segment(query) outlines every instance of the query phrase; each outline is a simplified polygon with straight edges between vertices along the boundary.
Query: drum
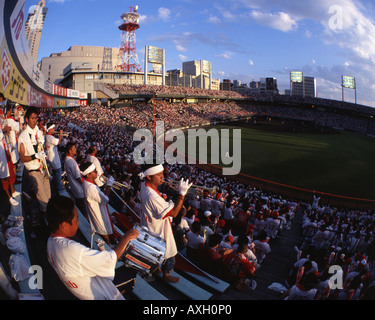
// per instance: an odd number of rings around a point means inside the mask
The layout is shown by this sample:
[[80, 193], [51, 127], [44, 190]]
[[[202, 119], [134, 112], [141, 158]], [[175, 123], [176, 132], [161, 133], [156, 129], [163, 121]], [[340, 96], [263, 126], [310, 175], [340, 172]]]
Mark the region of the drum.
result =
[[122, 260], [126, 266], [137, 269], [144, 272], [149, 273], [153, 273], [163, 262], [165, 258], [166, 244], [165, 240], [161, 238], [161, 236], [157, 234], [152, 232], [147, 228], [138, 224], [133, 227], [139, 231], [139, 236], [135, 239], [131, 240], [125, 250]]

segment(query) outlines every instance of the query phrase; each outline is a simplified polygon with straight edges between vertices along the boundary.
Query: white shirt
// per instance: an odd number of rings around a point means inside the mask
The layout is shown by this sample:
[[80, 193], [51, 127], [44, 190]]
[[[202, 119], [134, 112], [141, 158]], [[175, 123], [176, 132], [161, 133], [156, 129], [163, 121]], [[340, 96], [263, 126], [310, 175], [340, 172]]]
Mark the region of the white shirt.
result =
[[[27, 125], [25, 130], [23, 130], [18, 138], [18, 149], [23, 143], [25, 151], [25, 156], [31, 156], [35, 154], [36, 153], [34, 147], [38, 145], [39, 143], [43, 144], [44, 140], [42, 132], [36, 128], [34, 130], [32, 129]], [[39, 161], [40, 160], [37, 159], [27, 162], [24, 163], [25, 167], [28, 171], [33, 170], [39, 170], [41, 166]]]
[[100, 179], [99, 177], [103, 174], [103, 171], [101, 165], [99, 161], [96, 157], [92, 155], [88, 155], [87, 158], [88, 161], [94, 164], [97, 172], [97, 177], [95, 180], [95, 182], [99, 188], [100, 187], [104, 185], [104, 184]]
[[295, 285], [290, 289], [289, 296], [284, 300], [313, 300], [314, 297], [317, 291], [317, 289], [311, 289], [307, 291], [303, 291], [300, 289]]
[[211, 201], [211, 210], [212, 214], [216, 216], [220, 215], [222, 210], [223, 204], [218, 200], [215, 199]]
[[200, 235], [198, 235], [194, 233], [191, 231], [189, 231], [186, 236], [187, 236], [188, 242], [188, 246], [193, 249], [198, 249], [200, 244], [204, 243], [204, 238]]
[[230, 220], [234, 219], [234, 217], [232, 213], [232, 209], [230, 208], [225, 208], [223, 216], [224, 221], [225, 220]]
[[254, 241], [255, 251], [256, 255], [260, 260], [265, 258], [267, 254], [269, 254], [271, 251], [269, 244], [266, 242], [258, 240], [256, 240]]
[[264, 229], [267, 233], [268, 236], [274, 238], [277, 236], [278, 230], [280, 224], [280, 220], [271, 218], [267, 218]]
[[57, 147], [60, 140], [52, 135], [47, 134], [45, 139], [46, 143], [46, 151], [47, 159], [52, 169], [57, 169], [61, 168], [61, 163], [60, 158]]
[[19, 154], [17, 144], [17, 140], [16, 133], [18, 133], [20, 131], [19, 124], [15, 119], [11, 117], [7, 117], [5, 121], [4, 122], [4, 126], [7, 125], [12, 129], [9, 134], [10, 136], [10, 141], [12, 145], [12, 150], [11, 154], [12, 160], [13, 163], [17, 163], [19, 159]]
[[190, 227], [188, 222], [185, 218], [183, 219], [182, 219], [179, 225], [180, 228], [185, 231], [190, 229]]
[[141, 224], [147, 227], [151, 231], [160, 235], [166, 242], [165, 260], [178, 254], [171, 224], [172, 220], [170, 214], [174, 207], [173, 202], [167, 202], [161, 197], [160, 193], [145, 182], [142, 184], [139, 196], [142, 210], [141, 217]]
[[113, 251], [104, 251], [92, 250], [72, 240], [62, 237], [56, 236], [52, 236], [48, 239], [47, 246], [48, 258], [50, 263], [53, 267], [63, 283], [75, 296], [82, 300], [124, 300], [124, 298], [112, 282], [114, 278], [117, 259], [117, 254]]
[[108, 235], [113, 233], [111, 218], [107, 206], [109, 199], [96, 185], [84, 179], [83, 186], [84, 192], [86, 200], [87, 201], [91, 227], [94, 231], [101, 235]]
[[3, 131], [1, 129], [0, 131], [0, 179], [4, 179], [8, 177], [9, 177], [10, 174], [6, 154], [7, 147], [3, 139], [4, 139]]
[[71, 190], [72, 193], [75, 198], [84, 198], [84, 193], [82, 185], [77, 181], [78, 178], [81, 179], [81, 173], [78, 165], [74, 158], [70, 157], [72, 156], [67, 155], [65, 158], [65, 162], [64, 165], [67, 176]]

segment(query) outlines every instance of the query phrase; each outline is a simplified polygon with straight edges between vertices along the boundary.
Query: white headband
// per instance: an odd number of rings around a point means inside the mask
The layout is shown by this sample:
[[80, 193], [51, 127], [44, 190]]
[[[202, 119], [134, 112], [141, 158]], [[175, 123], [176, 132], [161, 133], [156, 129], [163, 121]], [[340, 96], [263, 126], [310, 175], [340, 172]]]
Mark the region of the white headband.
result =
[[47, 128], [47, 132], [48, 131], [52, 129], [56, 127], [55, 126], [53, 123], [51, 126]]
[[88, 176], [86, 175], [94, 171], [96, 168], [94, 164], [92, 164], [83, 172], [80, 173], [84, 176]]
[[151, 175], [151, 176], [163, 171], [164, 169], [163, 165], [161, 164], [158, 165], [150, 168], [145, 171], [140, 173], [139, 176], [142, 181], [146, 176]]

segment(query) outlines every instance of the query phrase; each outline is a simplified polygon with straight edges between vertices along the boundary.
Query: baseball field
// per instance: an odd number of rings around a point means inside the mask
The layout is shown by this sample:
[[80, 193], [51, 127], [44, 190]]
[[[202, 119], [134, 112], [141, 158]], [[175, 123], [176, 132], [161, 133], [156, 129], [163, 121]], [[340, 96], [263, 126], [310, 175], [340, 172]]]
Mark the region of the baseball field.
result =
[[[234, 129], [241, 129], [241, 177], [255, 177], [294, 187], [348, 197], [375, 200], [375, 171], [373, 166], [375, 157], [375, 139], [348, 132], [341, 132], [334, 134], [286, 132], [269, 131], [237, 126], [214, 126], [219, 131], [226, 128], [232, 133]], [[210, 144], [208, 144], [208, 154], [210, 154]], [[233, 136], [229, 137], [233, 144]], [[232, 148], [229, 155], [233, 155]]]

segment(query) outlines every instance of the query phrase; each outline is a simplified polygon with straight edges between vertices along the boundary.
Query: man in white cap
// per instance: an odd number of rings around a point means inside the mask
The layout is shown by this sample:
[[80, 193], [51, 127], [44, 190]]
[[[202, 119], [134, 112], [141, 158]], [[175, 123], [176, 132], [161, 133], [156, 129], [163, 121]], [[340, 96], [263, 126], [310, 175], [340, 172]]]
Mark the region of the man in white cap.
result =
[[95, 145], [91, 145], [88, 150], [88, 153], [87, 160], [95, 165], [97, 173], [97, 177], [95, 180], [95, 182], [98, 187], [102, 187], [104, 184], [104, 183], [100, 178], [104, 173], [101, 165], [99, 160], [96, 156], [97, 152], [97, 148]]
[[109, 197], [110, 187], [114, 184], [114, 179], [111, 177], [107, 180], [105, 193], [102, 192], [95, 182], [97, 176], [97, 172], [96, 168], [94, 164], [90, 162], [87, 162], [82, 164], [80, 168], [82, 175], [84, 178], [83, 184], [83, 188], [87, 205], [88, 212], [90, 223], [92, 230], [99, 234], [106, 242], [109, 246], [110, 242], [110, 238], [113, 234], [113, 229], [111, 217], [107, 205], [109, 201]]
[[58, 147], [60, 145], [62, 138], [63, 130], [59, 129], [59, 136], [58, 138], [54, 136], [55, 128], [55, 124], [49, 122], [46, 127], [47, 135], [46, 133], [45, 141], [46, 147], [47, 161], [49, 165], [52, 170], [52, 179], [51, 183], [52, 191], [57, 194], [61, 191], [65, 190], [61, 180], [62, 172], [62, 167]]
[[139, 197], [142, 211], [141, 216], [141, 224], [147, 227], [150, 231], [161, 235], [161, 236], [166, 242], [165, 260], [162, 266], [163, 278], [164, 280], [175, 283], [179, 281], [179, 278], [170, 275], [174, 267], [175, 261], [175, 255], [178, 253], [171, 225], [172, 219], [178, 215], [183, 205], [184, 199], [185, 196], [192, 184], [182, 179], [179, 184], [179, 195], [175, 203], [165, 201], [161, 195], [157, 188], [163, 184], [164, 180], [164, 170], [163, 165], [159, 164], [160, 165], [145, 165], [143, 172], [139, 174], [140, 178], [146, 180], [142, 183]]

